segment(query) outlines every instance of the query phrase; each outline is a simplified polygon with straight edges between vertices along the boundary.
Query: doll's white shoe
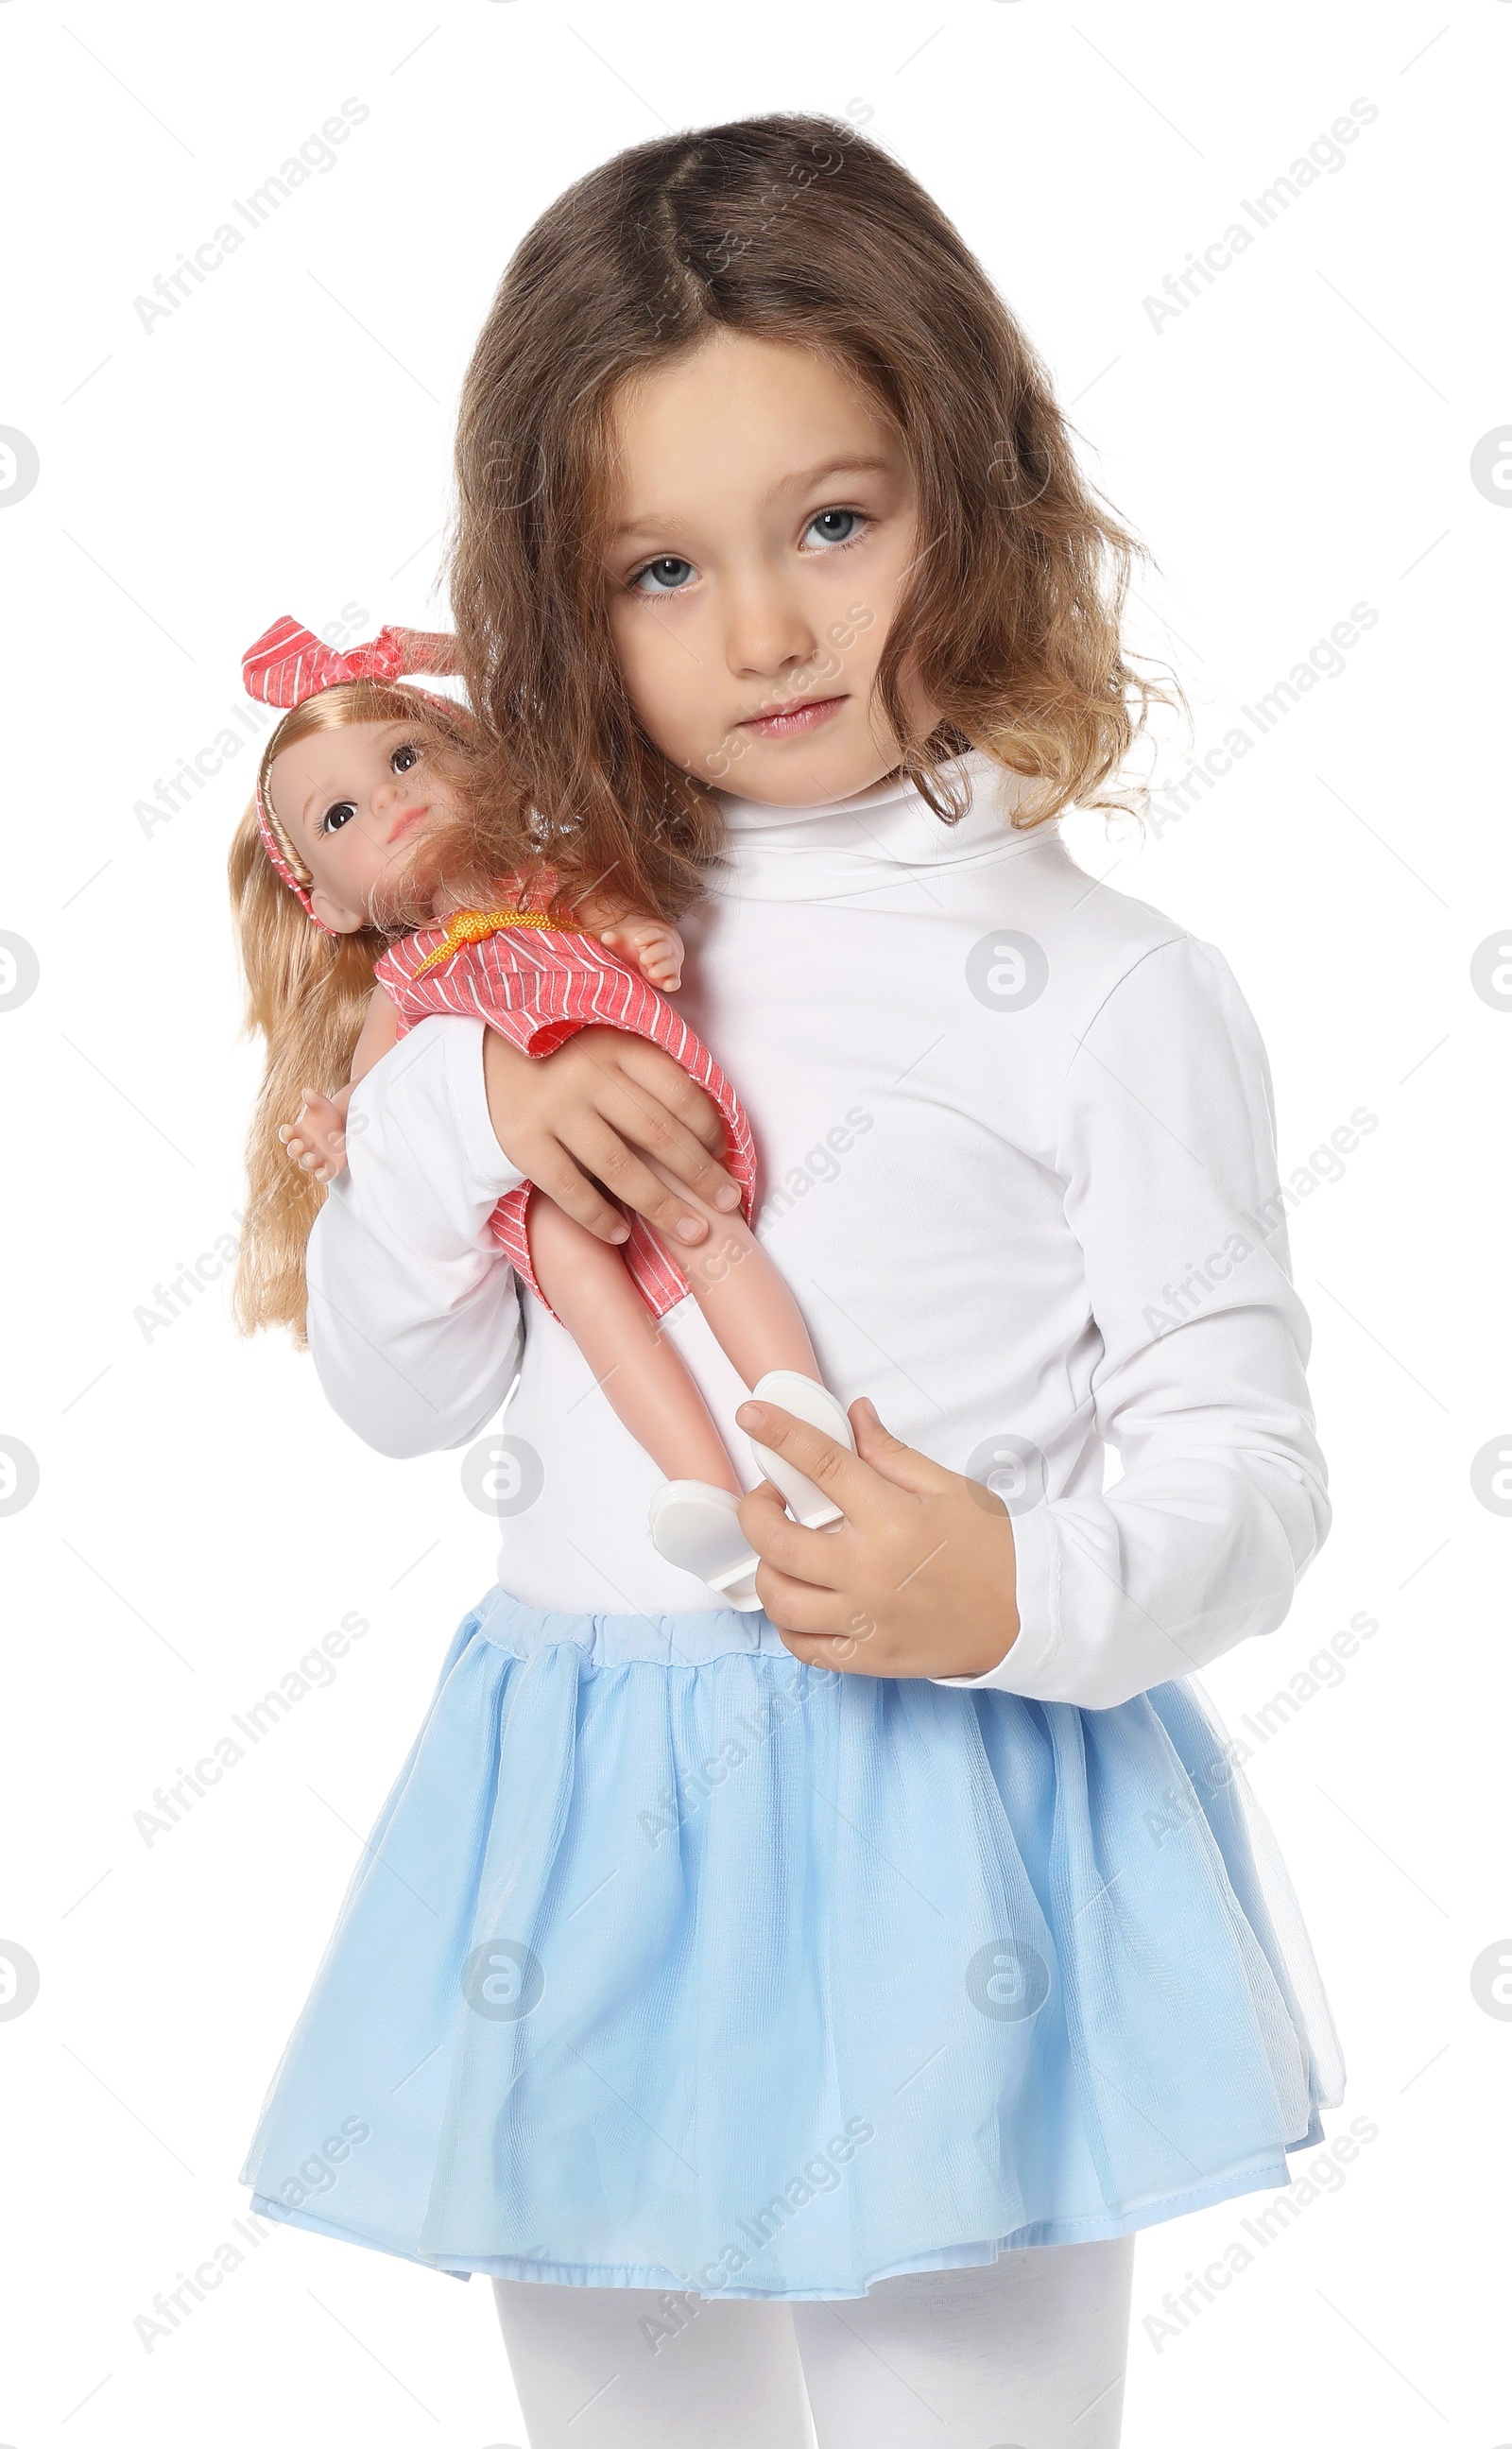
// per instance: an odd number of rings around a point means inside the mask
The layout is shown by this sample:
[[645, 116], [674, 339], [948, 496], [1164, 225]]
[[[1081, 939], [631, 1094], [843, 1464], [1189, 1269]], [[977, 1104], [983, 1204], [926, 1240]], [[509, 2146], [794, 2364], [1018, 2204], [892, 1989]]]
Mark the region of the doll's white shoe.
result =
[[[844, 1406], [823, 1384], [798, 1373], [782, 1369], [766, 1373], [752, 1390], [753, 1398], [775, 1404], [824, 1432], [853, 1454], [855, 1441]], [[806, 1528], [822, 1528], [842, 1519], [842, 1509], [794, 1465], [752, 1438], [752, 1452], [759, 1469], [778, 1488], [794, 1516]]]
[[690, 1478], [665, 1482], [651, 1503], [648, 1519], [652, 1543], [666, 1561], [705, 1581], [731, 1608], [752, 1612], [761, 1608], [754, 1581], [759, 1562], [741, 1531], [737, 1516], [738, 1500], [726, 1490]]

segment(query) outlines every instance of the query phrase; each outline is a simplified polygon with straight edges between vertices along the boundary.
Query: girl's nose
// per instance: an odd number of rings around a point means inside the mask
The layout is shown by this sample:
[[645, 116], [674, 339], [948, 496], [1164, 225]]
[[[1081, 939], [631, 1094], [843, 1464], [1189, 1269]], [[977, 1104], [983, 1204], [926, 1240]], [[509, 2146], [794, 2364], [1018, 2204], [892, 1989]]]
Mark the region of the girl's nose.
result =
[[731, 672], [745, 677], [775, 678], [812, 658], [817, 648], [817, 638], [800, 602], [774, 574], [758, 573], [738, 582], [730, 591], [726, 626], [726, 654]]

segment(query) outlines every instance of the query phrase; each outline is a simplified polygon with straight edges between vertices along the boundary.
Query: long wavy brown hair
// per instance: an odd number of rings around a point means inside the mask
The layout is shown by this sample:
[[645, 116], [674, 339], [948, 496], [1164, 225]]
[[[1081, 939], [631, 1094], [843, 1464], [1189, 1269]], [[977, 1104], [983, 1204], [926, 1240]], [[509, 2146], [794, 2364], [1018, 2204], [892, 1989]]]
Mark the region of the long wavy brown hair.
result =
[[[303, 1260], [311, 1227], [326, 1194], [324, 1186], [291, 1163], [278, 1137], [279, 1127], [294, 1122], [307, 1088], [327, 1095], [345, 1084], [373, 986], [373, 964], [394, 935], [428, 916], [435, 885], [432, 871], [414, 860], [396, 877], [379, 923], [338, 937], [320, 929], [277, 873], [263, 845], [255, 800], [241, 819], [229, 854], [230, 897], [246, 988], [246, 1029], [264, 1039], [267, 1060], [247, 1139], [248, 1196], [232, 1294], [233, 1316], [239, 1330], [250, 1335], [261, 1326], [285, 1325], [302, 1347], [307, 1299]], [[286, 713], [266, 741], [258, 776], [265, 805], [272, 765], [280, 751], [318, 730], [373, 722], [411, 723], [425, 746], [459, 782], [469, 768], [470, 741], [465, 716], [402, 686], [367, 681], [335, 685]]]
[[[674, 916], [697, 896], [723, 838], [713, 790], [670, 764], [644, 734], [619, 676], [609, 640], [603, 543], [611, 519], [613, 406], [625, 383], [723, 329], [813, 348], [852, 374], [900, 434], [916, 485], [923, 550], [881, 658], [875, 688], [909, 776], [946, 822], [964, 813], [965, 796], [942, 768], [969, 746], [1037, 781], [1033, 817], [1044, 821], [1069, 805], [1129, 807], [1133, 795], [1109, 788], [1162, 687], [1133, 669], [1121, 644], [1121, 615], [1137, 543], [1081, 475], [1044, 366], [952, 224], [909, 174], [873, 142], [830, 118], [777, 114], [657, 140], [622, 153], [571, 186], [529, 230], [507, 267], [466, 375], [456, 447], [457, 509], [450, 549], [452, 602], [470, 700], [481, 724], [479, 778], [454, 851], [458, 872], [477, 878], [547, 856], [569, 897], [606, 878], [633, 905]], [[915, 736], [899, 685], [907, 662], [942, 717], [927, 739]]]

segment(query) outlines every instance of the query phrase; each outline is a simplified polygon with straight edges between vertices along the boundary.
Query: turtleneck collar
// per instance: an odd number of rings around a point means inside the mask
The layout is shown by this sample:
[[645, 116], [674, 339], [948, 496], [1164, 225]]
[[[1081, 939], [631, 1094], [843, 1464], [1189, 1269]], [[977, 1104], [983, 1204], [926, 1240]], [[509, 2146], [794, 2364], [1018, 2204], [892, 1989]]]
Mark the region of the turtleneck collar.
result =
[[873, 893], [913, 878], [921, 882], [942, 868], [990, 862], [1018, 854], [1058, 829], [1053, 822], [1025, 831], [1012, 829], [1013, 813], [1024, 804], [1030, 785], [982, 752], [974, 750], [945, 767], [947, 785], [967, 784], [970, 803], [959, 821], [948, 825], [933, 813], [911, 781], [894, 777], [844, 800], [811, 806], [775, 806], [718, 793], [729, 842], [726, 867], [710, 878], [711, 891], [751, 899], [836, 898]]

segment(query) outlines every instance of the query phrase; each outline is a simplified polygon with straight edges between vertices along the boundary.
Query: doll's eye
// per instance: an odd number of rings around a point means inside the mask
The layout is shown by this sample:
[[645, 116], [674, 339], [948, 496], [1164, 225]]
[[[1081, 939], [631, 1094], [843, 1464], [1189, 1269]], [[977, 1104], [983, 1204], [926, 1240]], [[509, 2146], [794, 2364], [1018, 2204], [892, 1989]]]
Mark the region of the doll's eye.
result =
[[679, 556], [666, 555], [656, 558], [643, 567], [630, 582], [631, 590], [650, 594], [680, 590], [694, 574], [693, 565]]
[[416, 743], [405, 742], [396, 747], [391, 755], [391, 768], [397, 775], [404, 775], [421, 761], [422, 751]]
[[357, 812], [353, 802], [338, 802], [328, 808], [321, 820], [320, 831], [324, 834], [333, 833], [351, 821]]
[[860, 530], [868, 522], [867, 514], [851, 509], [835, 508], [821, 511], [811, 520], [806, 534], [826, 545], [841, 545], [853, 541]]

